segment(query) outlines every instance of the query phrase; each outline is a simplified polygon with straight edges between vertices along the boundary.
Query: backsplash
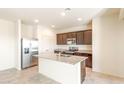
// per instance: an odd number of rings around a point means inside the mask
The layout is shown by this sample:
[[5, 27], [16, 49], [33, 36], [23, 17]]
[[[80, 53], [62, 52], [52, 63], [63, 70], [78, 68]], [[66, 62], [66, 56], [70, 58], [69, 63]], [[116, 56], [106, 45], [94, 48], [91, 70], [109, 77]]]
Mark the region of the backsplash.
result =
[[62, 49], [69, 49], [69, 47], [78, 47], [78, 50], [92, 50], [92, 45], [57, 45], [57, 48]]

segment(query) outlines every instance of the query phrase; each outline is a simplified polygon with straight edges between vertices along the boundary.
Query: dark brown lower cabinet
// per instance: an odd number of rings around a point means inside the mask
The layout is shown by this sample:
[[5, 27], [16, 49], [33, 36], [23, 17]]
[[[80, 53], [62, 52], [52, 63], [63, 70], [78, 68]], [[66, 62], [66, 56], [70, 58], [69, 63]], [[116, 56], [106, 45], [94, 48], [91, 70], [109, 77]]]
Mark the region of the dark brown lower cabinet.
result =
[[87, 67], [93, 68], [92, 67], [92, 54], [82, 53], [75, 53], [75, 55], [79, 56], [83, 56], [88, 57], [86, 60], [86, 64], [85, 62], [86, 66]]
[[88, 59], [86, 61], [86, 66], [92, 68], [92, 55], [90, 54], [87, 55]]

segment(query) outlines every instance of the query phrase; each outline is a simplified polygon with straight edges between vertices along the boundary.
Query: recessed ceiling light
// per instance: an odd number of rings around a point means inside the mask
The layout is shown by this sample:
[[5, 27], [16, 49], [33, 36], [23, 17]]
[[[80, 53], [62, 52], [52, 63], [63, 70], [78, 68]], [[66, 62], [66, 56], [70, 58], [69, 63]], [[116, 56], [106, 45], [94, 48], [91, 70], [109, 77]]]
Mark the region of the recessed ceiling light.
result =
[[62, 15], [60, 16], [65, 16], [67, 12], [70, 12], [71, 10], [71, 8], [65, 8], [64, 12], [59, 13]]
[[51, 25], [52, 28], [55, 28], [55, 25]]
[[34, 22], [37, 23], [40, 21], [37, 19], [35, 19]]
[[65, 12], [63, 12], [62, 11], [61, 16], [65, 16]]
[[82, 18], [77, 18], [78, 21], [82, 21]]

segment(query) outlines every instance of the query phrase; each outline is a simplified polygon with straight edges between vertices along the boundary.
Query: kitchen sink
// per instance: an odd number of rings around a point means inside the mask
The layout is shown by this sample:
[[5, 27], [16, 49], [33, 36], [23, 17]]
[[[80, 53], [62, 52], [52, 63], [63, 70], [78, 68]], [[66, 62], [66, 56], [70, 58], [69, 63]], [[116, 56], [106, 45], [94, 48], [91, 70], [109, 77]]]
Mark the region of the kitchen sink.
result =
[[71, 55], [67, 55], [63, 54], [60, 56], [65, 57], [71, 57]]

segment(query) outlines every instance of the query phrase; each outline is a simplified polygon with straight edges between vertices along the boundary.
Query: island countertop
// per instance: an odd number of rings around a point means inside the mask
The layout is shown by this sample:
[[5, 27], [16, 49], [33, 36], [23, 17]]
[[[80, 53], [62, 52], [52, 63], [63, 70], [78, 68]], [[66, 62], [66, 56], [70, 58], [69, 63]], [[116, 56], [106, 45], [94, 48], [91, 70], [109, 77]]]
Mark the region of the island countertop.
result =
[[39, 58], [42, 58], [55, 61], [61, 62], [74, 65], [77, 63], [81, 62], [87, 59], [87, 57], [82, 57], [84, 56], [80, 57], [81, 56], [67, 55], [63, 54], [60, 56], [55, 53], [51, 53], [47, 52], [49, 53], [43, 53], [39, 54]]

